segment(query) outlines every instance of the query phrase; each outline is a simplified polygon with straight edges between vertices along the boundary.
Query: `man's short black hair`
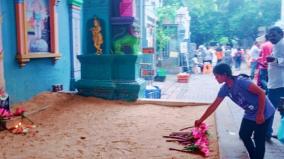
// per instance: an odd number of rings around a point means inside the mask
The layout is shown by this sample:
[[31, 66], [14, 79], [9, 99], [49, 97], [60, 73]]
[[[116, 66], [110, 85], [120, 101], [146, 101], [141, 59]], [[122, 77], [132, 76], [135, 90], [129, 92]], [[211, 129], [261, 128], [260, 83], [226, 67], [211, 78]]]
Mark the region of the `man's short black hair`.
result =
[[282, 37], [283, 35], [283, 30], [278, 26], [273, 26], [275, 27], [271, 27], [269, 30], [269, 34], [271, 32], [275, 32], [281, 35]]

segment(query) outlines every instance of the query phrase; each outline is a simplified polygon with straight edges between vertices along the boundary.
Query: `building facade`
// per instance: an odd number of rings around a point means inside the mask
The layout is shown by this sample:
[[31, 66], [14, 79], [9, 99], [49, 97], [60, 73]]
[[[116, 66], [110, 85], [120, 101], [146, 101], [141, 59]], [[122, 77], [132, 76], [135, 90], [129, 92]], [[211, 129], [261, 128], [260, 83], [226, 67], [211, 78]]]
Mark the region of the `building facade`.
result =
[[[117, 23], [113, 18], [113, 14], [120, 14], [127, 23], [133, 19], [139, 19], [139, 5], [142, 1], [128, 0], [43, 0], [0, 0], [0, 82], [0, 87], [4, 89], [9, 95], [12, 103], [24, 101], [29, 99], [39, 93], [46, 91], [52, 91], [52, 85], [60, 84], [67, 91], [76, 89], [76, 82], [82, 78], [81, 71], [82, 66], [77, 57], [83, 55], [91, 54], [96, 55], [97, 49], [94, 45], [92, 30], [94, 27], [94, 19], [97, 18], [101, 27], [96, 35], [103, 37], [103, 43], [99, 46], [102, 50], [103, 57], [107, 57], [107, 62], [119, 58], [127, 60], [130, 58], [136, 59], [136, 56], [115, 56], [112, 30]], [[103, 72], [109, 74], [111, 78], [123, 79], [130, 78], [136, 80], [135, 73], [136, 69], [125, 69], [129, 76], [122, 74], [120, 68], [111, 66], [109, 72]], [[122, 53], [129, 51], [132, 53], [137, 49], [136, 44], [129, 46], [123, 43], [122, 39], [116, 43], [124, 49]], [[110, 83], [111, 86], [127, 88], [132, 88], [132, 84], [120, 82], [121, 83]], [[133, 36], [128, 36], [124, 39], [133, 39], [137, 39]], [[127, 68], [127, 66], [121, 65], [121, 69]], [[101, 68], [97, 64], [95, 68]], [[97, 83], [102, 82], [98, 79]], [[97, 73], [92, 76], [98, 76]]]

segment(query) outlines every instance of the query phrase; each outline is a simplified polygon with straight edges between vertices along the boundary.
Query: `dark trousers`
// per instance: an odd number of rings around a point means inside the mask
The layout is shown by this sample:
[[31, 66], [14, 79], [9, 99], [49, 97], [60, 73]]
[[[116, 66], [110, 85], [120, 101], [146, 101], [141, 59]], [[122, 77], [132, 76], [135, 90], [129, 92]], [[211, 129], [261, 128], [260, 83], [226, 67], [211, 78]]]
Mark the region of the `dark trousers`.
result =
[[[269, 89], [268, 92], [268, 97], [273, 105], [276, 109], [279, 107], [280, 102], [280, 98], [283, 97], [284, 97], [284, 87], [280, 87], [280, 88], [273, 89]], [[282, 119], [284, 116], [284, 112], [278, 109], [280, 113]]]
[[267, 87], [268, 77], [268, 73], [267, 69], [260, 69], [259, 76], [260, 83], [260, 87], [265, 90], [266, 94], [268, 90]]
[[234, 59], [235, 65], [235, 69], [240, 69], [242, 60], [241, 57], [235, 57]]
[[250, 63], [250, 69], [251, 69], [250, 73], [251, 79], [254, 79], [256, 70], [257, 68], [257, 63], [258, 65], [257, 61], [254, 61]]
[[[239, 133], [239, 135], [243, 142], [249, 154], [250, 158], [251, 159], [262, 159], [264, 158], [265, 150], [265, 140], [266, 130], [268, 127], [268, 123], [270, 122], [271, 118], [271, 117], [267, 119], [266, 119], [265, 123], [259, 125], [254, 121], [249, 120], [247, 119], [243, 119], [241, 125]], [[253, 138], [252, 140], [252, 136], [254, 134]]]

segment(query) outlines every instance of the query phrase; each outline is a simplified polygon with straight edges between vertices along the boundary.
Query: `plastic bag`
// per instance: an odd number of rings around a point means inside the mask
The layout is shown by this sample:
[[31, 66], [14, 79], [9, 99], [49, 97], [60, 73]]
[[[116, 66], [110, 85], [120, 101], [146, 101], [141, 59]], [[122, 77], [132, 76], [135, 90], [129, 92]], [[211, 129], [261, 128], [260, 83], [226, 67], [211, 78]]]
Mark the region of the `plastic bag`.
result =
[[277, 136], [279, 141], [283, 144], [284, 144], [284, 118], [282, 118], [280, 122], [280, 126], [279, 127]]

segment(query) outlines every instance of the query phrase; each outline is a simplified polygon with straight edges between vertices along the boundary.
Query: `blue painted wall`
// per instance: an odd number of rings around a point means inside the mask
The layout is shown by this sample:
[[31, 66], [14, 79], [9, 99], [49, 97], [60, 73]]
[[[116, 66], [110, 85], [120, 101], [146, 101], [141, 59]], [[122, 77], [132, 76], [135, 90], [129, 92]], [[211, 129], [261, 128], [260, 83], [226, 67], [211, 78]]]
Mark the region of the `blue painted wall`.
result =
[[44, 58], [46, 59], [32, 59], [27, 65], [22, 68], [20, 68], [16, 60], [17, 44], [16, 34], [15, 11], [15, 7], [14, 0], [6, 0], [1, 3], [3, 18], [3, 36], [4, 58], [4, 77], [6, 81], [6, 88], [9, 95], [12, 103], [20, 102], [29, 99], [33, 96], [41, 92], [46, 91], [51, 91], [51, 86], [54, 84], [63, 84], [65, 90], [69, 88], [71, 63], [70, 62], [70, 37], [69, 32], [70, 28], [69, 21], [69, 8], [67, 0], [61, 0], [57, 7], [58, 14], [58, 25], [59, 51], [62, 57], [54, 64], [52, 59]]
[[111, 37], [110, 29], [111, 31], [110, 17], [111, 9], [110, 0], [84, 0], [83, 6], [82, 7], [82, 11], [83, 15], [82, 20], [83, 25], [82, 26], [82, 50], [83, 54], [86, 54], [95, 53], [95, 49], [93, 45], [92, 34], [93, 33], [89, 30], [93, 27], [93, 21], [94, 17], [98, 17], [101, 23], [102, 27], [102, 32], [104, 40], [103, 47], [103, 53], [106, 54], [111, 54], [111, 50], [110, 35]]

